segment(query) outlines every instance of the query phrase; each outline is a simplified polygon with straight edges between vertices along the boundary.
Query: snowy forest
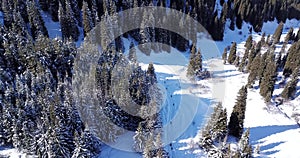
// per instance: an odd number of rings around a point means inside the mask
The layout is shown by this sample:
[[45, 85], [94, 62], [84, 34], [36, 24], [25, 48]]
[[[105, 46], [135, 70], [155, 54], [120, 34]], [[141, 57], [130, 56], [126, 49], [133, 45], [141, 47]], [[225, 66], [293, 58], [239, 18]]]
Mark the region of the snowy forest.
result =
[[[192, 157], [235, 158], [268, 157], [265, 147], [251, 140], [251, 134], [255, 135], [251, 128], [266, 126], [262, 124], [252, 126], [248, 109], [255, 105], [251, 100], [259, 100], [260, 107], [255, 110], [271, 114], [266, 120], [270, 122], [271, 118], [285, 117], [287, 124], [280, 124], [299, 131], [300, 123], [300, 87], [299, 83], [300, 67], [300, 0], [143, 0], [0, 0], [0, 157], [40, 157], [44, 158], [129, 157], [159, 158]], [[153, 55], [153, 52], [167, 52], [169, 58], [175, 50], [186, 56], [187, 63], [179, 63], [170, 67], [182, 66], [184, 71], [176, 72], [177, 76], [183, 76], [185, 83], [179, 86], [182, 91], [187, 84], [192, 86], [186, 93], [200, 98], [209, 98], [204, 95], [199, 97], [198, 93], [209, 93], [209, 82], [215, 79], [224, 80], [232, 84], [238, 83], [229, 96], [224, 97], [222, 101], [212, 99], [211, 111], [193, 121], [192, 134], [164, 145], [163, 127], [166, 123], [165, 112], [159, 108], [164, 101], [163, 95], [167, 94], [168, 100], [165, 104], [176, 110], [179, 101], [175, 101], [177, 93], [170, 93], [170, 87], [178, 85], [170, 81], [172, 77], [164, 78], [164, 66], [152, 61], [148, 63], [141, 62], [141, 57]], [[159, 19], [152, 19], [154, 13], [146, 12], [141, 15], [132, 12], [132, 19], [137, 21], [140, 29], [131, 30], [115, 38], [114, 42], [106, 44], [111, 34], [100, 25], [97, 36], [101, 36], [100, 43], [108, 46], [97, 50], [89, 43], [84, 42], [89, 33], [103, 21], [109, 20], [112, 28], [121, 30], [115, 20], [106, 18], [122, 11], [145, 6], [170, 8], [186, 14], [202, 25], [221, 50], [220, 56], [209, 60], [195, 39], [186, 39], [175, 32], [159, 28], [145, 26], [169, 21], [164, 16]], [[96, 84], [77, 88], [81, 74], [74, 74], [75, 69], [82, 66], [75, 63], [81, 55], [92, 51], [99, 52], [100, 57], [96, 59], [96, 64], [93, 79]], [[127, 131], [133, 132], [131, 149], [133, 154], [111, 149], [107, 143], [116, 143]], [[221, 61], [225, 73], [234, 72], [238, 75], [225, 79], [207, 65], [215, 60]], [[143, 49], [137, 46], [151, 42], [162, 43], [173, 48], [155, 45]], [[187, 139], [187, 149], [180, 148], [178, 144], [182, 139]], [[281, 155], [277, 157], [297, 157], [297, 151], [290, 150], [290, 155]], [[272, 22], [274, 30], [264, 29], [268, 22]], [[236, 37], [246, 39], [241, 41], [228, 37], [235, 32]], [[85, 102], [91, 98], [98, 104], [92, 106]], [[190, 28], [183, 24], [179, 28], [188, 32]], [[86, 111], [88, 105], [94, 111], [95, 116]], [[163, 88], [165, 93], [159, 85], [164, 84], [170, 86]], [[116, 74], [115, 67], [123, 73]], [[298, 131], [293, 137], [300, 138]], [[287, 23], [296, 22], [290, 27]], [[82, 43], [85, 50], [79, 49]], [[89, 93], [92, 88], [94, 94]], [[4, 152], [14, 150], [8, 154]], [[191, 36], [198, 38], [197, 34]]]

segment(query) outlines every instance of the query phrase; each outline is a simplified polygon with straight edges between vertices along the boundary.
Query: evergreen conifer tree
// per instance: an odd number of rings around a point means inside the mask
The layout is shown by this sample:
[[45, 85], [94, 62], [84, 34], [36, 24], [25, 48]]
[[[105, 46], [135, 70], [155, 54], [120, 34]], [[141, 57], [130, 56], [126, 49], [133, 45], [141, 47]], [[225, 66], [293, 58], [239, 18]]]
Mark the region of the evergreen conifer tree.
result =
[[248, 87], [252, 87], [252, 86], [256, 80], [257, 80], [259, 75], [259, 70], [262, 59], [261, 61], [261, 55], [259, 54], [258, 53], [251, 64], [249, 72], [250, 72], [249, 76], [248, 77]]
[[280, 38], [282, 33], [284, 23], [282, 22], [280, 22], [273, 35], [273, 44], [278, 44], [276, 43], [280, 42]]
[[300, 53], [300, 41], [299, 41], [297, 42], [296, 42], [290, 47], [288, 51], [288, 55], [286, 60], [283, 72], [283, 74], [285, 77], [289, 77], [290, 75], [296, 67], [300, 66], [300, 57], [299, 59]]
[[237, 47], [236, 42], [233, 42], [232, 47], [231, 45], [230, 52], [228, 58], [228, 62], [229, 64], [233, 64], [236, 59], [237, 55], [236, 54], [236, 45]]
[[294, 31], [293, 27], [291, 27], [288, 32], [285, 38], [284, 43], [285, 44], [287, 44], [289, 41], [294, 39], [294, 36], [293, 31]]
[[131, 41], [130, 45], [129, 49], [130, 48], [128, 57], [131, 62], [136, 63], [137, 61], [136, 50], [134, 46], [134, 43], [132, 42]]
[[44, 24], [44, 22], [38, 9], [36, 5], [35, 1], [28, 1], [27, 6], [27, 10], [29, 18], [29, 20], [31, 28], [31, 32], [34, 39], [38, 37], [39, 35], [48, 36], [48, 32]]
[[239, 148], [240, 156], [244, 158], [248, 158], [252, 157], [252, 148], [250, 144], [250, 131], [248, 128], [243, 134], [239, 142]]
[[83, 1], [82, 12], [82, 18], [83, 22], [82, 20], [84, 31], [84, 35], [86, 36], [88, 32], [92, 29], [94, 25], [92, 19], [90, 10], [88, 6], [88, 3], [85, 1]]
[[244, 86], [239, 90], [235, 105], [231, 114], [228, 126], [229, 134], [230, 135], [234, 136], [237, 138], [241, 138], [243, 132], [245, 115], [246, 108], [247, 92], [247, 87]]
[[54, 22], [58, 22], [59, 20], [58, 14], [59, 6], [59, 0], [49, 0], [49, 9], [52, 19]]
[[291, 79], [287, 84], [281, 94], [282, 97], [287, 100], [289, 99], [293, 99], [294, 95], [295, 97], [296, 89], [297, 85], [299, 81], [299, 67], [295, 69], [292, 75]]
[[266, 102], [270, 102], [270, 101], [272, 97], [273, 92], [276, 79], [277, 75], [276, 69], [276, 65], [274, 57], [274, 54], [269, 54], [268, 56], [267, 63], [268, 63], [265, 70], [260, 86], [260, 94], [264, 97]]
[[[66, 0], [64, 5], [60, 2], [59, 9], [59, 19], [61, 26], [62, 35], [63, 39], [67, 40], [67, 39], [71, 38], [76, 41], [78, 40], [79, 32], [77, 25], [76, 19], [75, 19], [74, 15], [70, 2], [70, 0]], [[66, 7], [64, 9], [63, 5], [64, 6]]]

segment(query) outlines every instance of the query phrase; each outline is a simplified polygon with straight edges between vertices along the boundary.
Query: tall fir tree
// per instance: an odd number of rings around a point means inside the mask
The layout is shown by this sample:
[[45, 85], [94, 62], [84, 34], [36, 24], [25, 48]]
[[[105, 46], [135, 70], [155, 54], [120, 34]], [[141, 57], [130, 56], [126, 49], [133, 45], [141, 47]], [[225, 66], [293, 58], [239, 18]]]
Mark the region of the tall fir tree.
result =
[[300, 41], [296, 42], [290, 47], [288, 51], [288, 55], [286, 60], [283, 72], [283, 74], [285, 77], [289, 77], [295, 69], [296, 68], [299, 66], [300, 66], [300, 57], [299, 59], [300, 53]]
[[297, 85], [299, 81], [299, 73], [300, 75], [299, 67], [295, 69], [292, 75], [291, 79], [286, 85], [284, 89], [281, 94], [282, 97], [287, 100], [292, 99], [295, 97]]
[[[66, 40], [70, 38], [71, 38], [76, 41], [78, 40], [79, 32], [80, 34], [77, 24], [77, 22], [74, 16], [74, 13], [71, 6], [70, 0], [65, 0], [65, 4], [61, 4], [61, 1], [59, 4], [59, 20], [61, 25], [62, 37], [62, 38]], [[65, 6], [65, 9], [64, 7]]]
[[248, 128], [243, 134], [239, 142], [239, 148], [240, 156], [244, 158], [248, 158], [252, 157], [252, 147], [250, 143], [250, 131]]
[[228, 62], [229, 64], [233, 64], [236, 59], [237, 55], [236, 53], [238, 52], [236, 52], [237, 46], [236, 42], [233, 42], [232, 47], [231, 45], [230, 52], [228, 58]]
[[86, 36], [87, 34], [94, 26], [92, 19], [91, 13], [89, 7], [88, 8], [88, 3], [85, 1], [83, 1], [82, 12], [82, 18], [83, 22], [82, 20], [84, 31], [84, 35]]
[[280, 42], [280, 38], [282, 34], [284, 23], [282, 22], [280, 22], [275, 31], [273, 35], [273, 44], [278, 44], [276, 43]]
[[49, 6], [49, 11], [51, 15], [52, 19], [54, 22], [58, 22], [59, 20], [58, 12], [59, 8], [59, 0], [49, 0], [49, 4], [48, 8]]
[[262, 80], [260, 86], [260, 94], [265, 98], [265, 102], [267, 102], [267, 103], [271, 101], [273, 92], [274, 91], [274, 87], [277, 75], [276, 68], [276, 64], [274, 54], [269, 54], [266, 62], [268, 63], [264, 72]]
[[254, 83], [258, 78], [259, 74], [259, 70], [262, 59], [261, 61], [261, 57], [260, 52], [259, 55], [258, 53], [251, 64], [249, 72], [248, 81], [248, 82], [247, 86], [251, 88]]
[[186, 76], [189, 77], [193, 77], [195, 74], [195, 70], [194, 68], [196, 64], [194, 58], [195, 60], [197, 50], [195, 44], [193, 44], [190, 52], [190, 59], [188, 67]]
[[239, 90], [238, 94], [235, 105], [234, 104], [233, 110], [231, 114], [228, 126], [228, 129], [229, 135], [235, 136], [237, 139], [241, 138], [243, 132], [245, 115], [247, 98], [247, 88], [248, 87], [244, 86]]
[[39, 9], [38, 11], [37, 3], [36, 5], [35, 1], [28, 1], [27, 6], [27, 11], [28, 13], [32, 36], [34, 39], [38, 37], [39, 35], [48, 36], [48, 32], [41, 15]]
[[205, 126], [200, 132], [201, 137], [199, 143], [200, 147], [207, 151], [211, 150], [213, 148], [214, 144], [222, 143], [226, 138], [227, 132], [227, 113], [226, 109], [224, 109], [221, 103], [218, 103], [214, 108], [214, 110], [210, 117]]

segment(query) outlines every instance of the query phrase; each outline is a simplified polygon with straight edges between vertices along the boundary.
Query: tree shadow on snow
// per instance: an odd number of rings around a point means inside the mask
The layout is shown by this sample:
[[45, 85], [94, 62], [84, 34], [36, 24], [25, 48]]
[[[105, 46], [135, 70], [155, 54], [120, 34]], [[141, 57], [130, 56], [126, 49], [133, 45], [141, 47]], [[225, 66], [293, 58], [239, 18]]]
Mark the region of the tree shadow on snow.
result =
[[289, 130], [299, 128], [298, 125], [294, 124], [296, 125], [286, 125], [280, 126], [274, 125], [276, 126], [270, 126], [256, 127], [250, 128], [250, 138], [251, 142], [255, 142], [259, 141], [259, 140], [271, 135], [283, 132]]
[[[260, 147], [260, 151], [261, 150], [263, 154], [268, 155], [274, 154], [280, 150], [270, 150], [281, 144], [285, 142], [275, 142], [277, 143], [273, 143], [265, 145]], [[268, 150], [270, 151], [265, 151]]]
[[[264, 138], [265, 138], [274, 134], [280, 133], [285, 131], [298, 128], [298, 126], [296, 125], [284, 125], [282, 126], [270, 126], [256, 127], [250, 128], [250, 140], [254, 146], [259, 145], [257, 144], [262, 144], [266, 141], [259, 141]], [[271, 150], [283, 143], [285, 142], [282, 141], [278, 142], [267, 144], [259, 147], [262, 155], [272, 155], [280, 151], [278, 150]]]

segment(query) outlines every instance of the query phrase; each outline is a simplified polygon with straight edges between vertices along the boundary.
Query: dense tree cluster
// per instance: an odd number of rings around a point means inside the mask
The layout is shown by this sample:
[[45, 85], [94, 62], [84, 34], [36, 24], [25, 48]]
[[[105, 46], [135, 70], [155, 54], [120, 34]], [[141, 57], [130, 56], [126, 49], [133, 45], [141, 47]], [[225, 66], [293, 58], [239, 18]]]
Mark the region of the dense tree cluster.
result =
[[[114, 79], [113, 72], [113, 67], [117, 65], [117, 61], [124, 61], [122, 64], [128, 65], [122, 58], [122, 54], [112, 46], [104, 50], [98, 62], [96, 77], [102, 114], [113, 119], [113, 123], [103, 122], [105, 132], [95, 135], [94, 131], [89, 131], [89, 126], [84, 124], [77, 108], [83, 108], [77, 106], [72, 95], [73, 91], [72, 84], [74, 60], [77, 53], [77, 49], [73, 40], [77, 40], [79, 35], [78, 28], [81, 22], [78, 16], [78, 4], [73, 1], [39, 1], [40, 5], [33, 1], [27, 1], [24, 5], [22, 1], [2, 1], [2, 9], [5, 13], [4, 20], [5, 27], [1, 27], [0, 50], [0, 70], [1, 74], [0, 87], [0, 114], [1, 120], [0, 145], [12, 146], [29, 155], [36, 155], [40, 157], [96, 157], [100, 154], [101, 143], [98, 137], [105, 138], [112, 142], [121, 131], [114, 130], [116, 125], [135, 131], [139, 123], [143, 123], [143, 128], [155, 129], [162, 125], [157, 114], [146, 119], [133, 117], [119, 108], [111, 95], [116, 95], [115, 98], [130, 97], [138, 106], [129, 108], [146, 113], [142, 107], [149, 106], [157, 107], [160, 98], [157, 91], [155, 70], [153, 64], [149, 64], [148, 70], [144, 71], [137, 65], [136, 60], [129, 65], [133, 71], [130, 75], [131, 80], [122, 79], [122, 83], [130, 81], [127, 96], [118, 96], [124, 94], [115, 94], [117, 88], [125, 89], [124, 85], [111, 86]], [[53, 14], [52, 19], [61, 21], [63, 40], [59, 38], [49, 39], [47, 30], [44, 24], [40, 9], [51, 13], [58, 12], [57, 17]], [[91, 29], [98, 20], [93, 11], [94, 7], [87, 8], [93, 4], [82, 2], [86, 13], [84, 19], [90, 22], [89, 27], [84, 23], [85, 29]], [[161, 147], [159, 151], [160, 155], [166, 157], [167, 153]], [[23, 15], [29, 15], [25, 19]], [[26, 14], [22, 13], [25, 9]]]
[[[23, 35], [1, 28], [1, 35], [2, 39], [1, 42], [2, 52], [0, 56], [1, 72], [1, 85], [0, 98], [1, 108], [0, 115], [2, 120], [0, 124], [1, 128], [1, 145], [11, 145], [23, 152], [41, 157], [71, 157], [78, 150], [84, 150], [99, 155], [100, 143], [92, 134], [86, 135], [85, 130], [86, 128], [81, 120], [72, 96], [71, 82], [73, 61], [76, 54], [76, 48], [73, 42], [56, 39], [51, 40], [41, 34], [34, 43], [28, 34]], [[91, 140], [99, 144], [86, 142]], [[85, 139], [78, 141], [84, 135]], [[83, 145], [75, 145], [78, 143]]]
[[[240, 72], [249, 72], [247, 87], [252, 88], [259, 88], [261, 94], [265, 99], [265, 103], [270, 103], [274, 99], [273, 92], [276, 86], [276, 82], [278, 78], [278, 73], [283, 72], [284, 79], [278, 84], [284, 84], [288, 80], [290, 76], [293, 72], [297, 72], [297, 69], [300, 65], [300, 61], [298, 57], [300, 52], [299, 48], [299, 42], [293, 28], [290, 28], [284, 40], [285, 41], [280, 41], [284, 23], [280, 23], [272, 36], [268, 35], [267, 39], [265, 39], [265, 34], [263, 34], [261, 40], [256, 43], [253, 40], [251, 35], [248, 37], [244, 46], [245, 51], [241, 60], [235, 56], [236, 47], [234, 43], [230, 50], [229, 56], [227, 59], [227, 52], [225, 49], [222, 58], [225, 63], [233, 64], [237, 67]], [[285, 88], [281, 95], [285, 99], [290, 99], [294, 97], [298, 81], [298, 77], [294, 74], [291, 78], [290, 82], [286, 84]], [[276, 46], [274, 45], [280, 42], [281, 45], [282, 43], [282, 47], [278, 54], [275, 51]], [[287, 44], [289, 44], [292, 46], [287, 50], [286, 50]], [[262, 51], [263, 48], [267, 51]], [[255, 82], [258, 81], [258, 84]]]
[[[227, 114], [226, 109], [223, 108], [221, 103], [218, 103], [215, 108], [209, 119], [203, 129], [201, 129], [199, 133], [200, 137], [198, 144], [207, 154], [208, 157], [252, 157], [252, 148], [250, 144], [249, 139], [250, 132], [248, 130], [243, 133], [243, 118], [233, 118], [237, 117], [238, 113], [244, 114], [246, 110], [241, 107], [239, 102], [243, 102], [240, 97], [237, 98], [237, 102], [231, 115], [229, 123], [227, 127]], [[231, 150], [230, 144], [231, 142], [227, 142], [227, 138], [231, 136], [235, 136], [235, 130], [239, 132], [237, 137], [238, 139], [237, 147], [235, 150]], [[245, 87], [243, 87], [240, 92], [245, 90]]]

